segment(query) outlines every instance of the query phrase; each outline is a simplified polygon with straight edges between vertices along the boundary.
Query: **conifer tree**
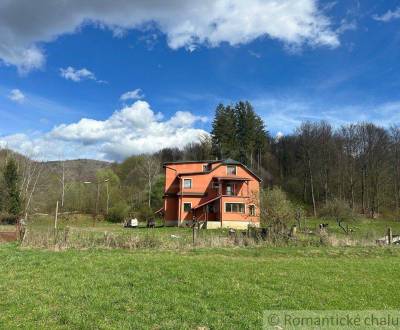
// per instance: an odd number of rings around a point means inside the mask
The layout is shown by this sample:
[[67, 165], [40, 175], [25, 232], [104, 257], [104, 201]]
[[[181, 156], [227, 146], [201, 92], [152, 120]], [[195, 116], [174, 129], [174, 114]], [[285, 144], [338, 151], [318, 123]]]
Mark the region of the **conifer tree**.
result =
[[6, 206], [7, 212], [13, 215], [18, 215], [21, 211], [21, 204], [20, 195], [18, 187], [19, 177], [17, 165], [16, 161], [12, 157], [7, 163], [4, 172], [4, 179], [6, 194]]

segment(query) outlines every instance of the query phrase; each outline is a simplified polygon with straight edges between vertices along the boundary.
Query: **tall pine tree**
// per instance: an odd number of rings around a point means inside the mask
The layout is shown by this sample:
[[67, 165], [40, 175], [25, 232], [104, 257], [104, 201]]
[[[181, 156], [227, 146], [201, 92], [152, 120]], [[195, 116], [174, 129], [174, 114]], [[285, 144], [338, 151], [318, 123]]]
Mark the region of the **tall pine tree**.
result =
[[236, 122], [234, 109], [232, 107], [219, 104], [216, 109], [216, 113], [212, 125], [212, 129], [211, 133], [212, 137], [212, 147], [214, 156], [221, 159], [224, 158], [236, 158], [237, 154], [236, 141]]
[[16, 161], [12, 157], [7, 163], [4, 172], [4, 179], [6, 194], [6, 199], [5, 203], [7, 212], [13, 215], [18, 215], [21, 211], [21, 203], [19, 191], [18, 187], [19, 177], [17, 165]]
[[230, 106], [218, 105], [216, 112], [215, 118], [212, 125], [212, 134], [213, 154], [219, 158], [232, 158], [238, 160], [251, 167], [259, 169], [262, 157], [268, 142], [268, 136], [262, 119], [257, 115], [249, 102], [244, 102], [240, 101], [234, 107]]

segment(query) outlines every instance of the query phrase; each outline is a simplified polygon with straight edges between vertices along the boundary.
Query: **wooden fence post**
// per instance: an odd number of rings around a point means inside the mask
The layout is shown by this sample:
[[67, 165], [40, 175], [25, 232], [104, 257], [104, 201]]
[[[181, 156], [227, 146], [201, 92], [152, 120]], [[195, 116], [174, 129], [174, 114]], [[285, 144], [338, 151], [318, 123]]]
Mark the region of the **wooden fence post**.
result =
[[388, 244], [391, 245], [393, 241], [393, 238], [392, 231], [391, 227], [389, 227], [387, 232], [388, 240]]

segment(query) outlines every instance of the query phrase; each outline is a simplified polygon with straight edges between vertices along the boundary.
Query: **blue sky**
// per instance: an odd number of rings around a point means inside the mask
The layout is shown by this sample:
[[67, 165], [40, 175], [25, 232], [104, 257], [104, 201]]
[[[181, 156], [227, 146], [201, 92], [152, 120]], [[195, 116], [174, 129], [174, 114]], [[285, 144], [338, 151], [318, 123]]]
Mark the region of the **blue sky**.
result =
[[352, 1], [282, 0], [280, 7], [272, 0], [254, 0], [244, 1], [226, 0], [204, 1], [202, 5], [176, 0], [167, 5], [159, 0], [151, 6], [144, 1], [114, 1], [115, 7], [109, 8], [107, 2], [68, 1], [64, 9], [48, 0], [34, 2], [25, 1], [13, 2], [0, 1], [0, 69], [0, 144], [32, 156], [45, 159], [90, 157], [99, 159], [120, 160], [132, 154], [155, 151], [162, 147], [177, 146], [196, 140], [209, 130], [216, 104], [249, 100], [264, 120], [271, 134], [289, 133], [304, 120], [327, 120], [336, 126], [348, 123], [367, 120], [385, 126], [400, 122], [400, 1]]

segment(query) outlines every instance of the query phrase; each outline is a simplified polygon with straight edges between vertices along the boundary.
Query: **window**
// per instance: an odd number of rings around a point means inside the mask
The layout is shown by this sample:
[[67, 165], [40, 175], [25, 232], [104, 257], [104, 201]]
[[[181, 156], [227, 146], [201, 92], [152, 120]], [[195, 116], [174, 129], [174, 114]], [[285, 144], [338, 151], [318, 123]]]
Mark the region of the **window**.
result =
[[192, 207], [191, 203], [184, 203], [183, 208], [184, 212], [191, 212]]
[[256, 216], [256, 210], [255, 205], [249, 205], [249, 215], [252, 216]]
[[245, 207], [244, 203], [226, 203], [225, 206], [225, 212], [230, 213], [245, 213]]
[[215, 189], [219, 189], [220, 184], [217, 182], [212, 182], [212, 188]]
[[227, 168], [227, 174], [230, 175], [236, 175], [236, 166], [232, 165], [228, 165]]
[[192, 179], [184, 179], [184, 188], [188, 189], [192, 188]]
[[203, 167], [203, 172], [206, 172], [210, 171], [210, 165], [208, 164], [204, 164]]
[[226, 195], [231, 196], [235, 195], [234, 194], [234, 186], [231, 184], [227, 184], [226, 187]]

